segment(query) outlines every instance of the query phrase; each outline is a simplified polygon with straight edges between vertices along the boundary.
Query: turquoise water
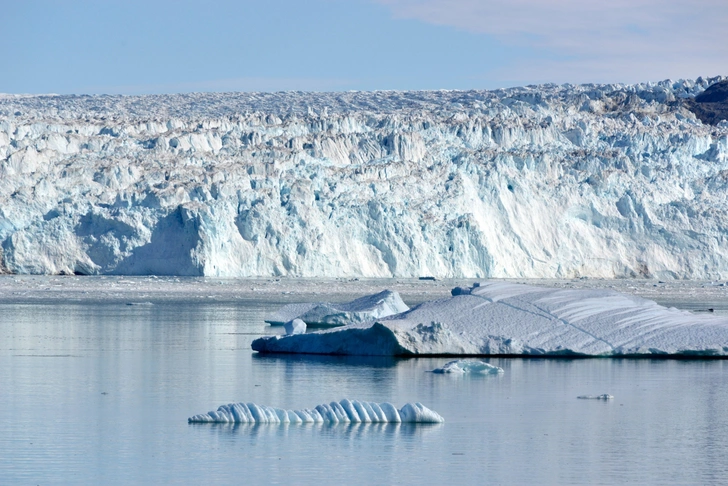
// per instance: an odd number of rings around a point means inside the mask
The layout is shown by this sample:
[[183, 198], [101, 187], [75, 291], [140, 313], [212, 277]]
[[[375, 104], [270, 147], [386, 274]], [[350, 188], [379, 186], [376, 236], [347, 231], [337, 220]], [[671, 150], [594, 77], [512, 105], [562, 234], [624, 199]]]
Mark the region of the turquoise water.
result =
[[[266, 300], [250, 303], [209, 303], [159, 302], [154, 305], [88, 303], [0, 304], [0, 484], [253, 483], [440, 484], [444, 483], [541, 484], [721, 484], [728, 475], [728, 361], [487, 359], [506, 370], [501, 376], [457, 377], [428, 373], [448, 359], [374, 359], [292, 356], [260, 356], [249, 350], [252, 338], [280, 331], [263, 324], [262, 317], [280, 303]], [[417, 400], [446, 417], [441, 425], [233, 426], [187, 424], [188, 417], [236, 400], [292, 409], [306, 408], [346, 397], [401, 405]], [[612, 401], [578, 400], [577, 395], [613, 394]]]

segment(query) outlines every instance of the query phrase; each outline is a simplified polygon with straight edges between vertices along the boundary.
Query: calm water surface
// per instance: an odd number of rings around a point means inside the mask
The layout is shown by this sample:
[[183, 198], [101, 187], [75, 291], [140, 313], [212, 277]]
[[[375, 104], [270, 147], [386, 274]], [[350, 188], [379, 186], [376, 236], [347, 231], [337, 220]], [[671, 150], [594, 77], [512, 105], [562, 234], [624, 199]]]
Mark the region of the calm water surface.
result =
[[[595, 359], [583, 360], [492, 359], [488, 362], [506, 369], [502, 376], [452, 377], [427, 373], [448, 359], [371, 359], [256, 355], [249, 347], [254, 337], [279, 331], [262, 324], [263, 315], [279, 306], [276, 301], [251, 303], [160, 303], [136, 306], [96, 303], [0, 304], [0, 484], [267, 483], [440, 484], [444, 483], [539, 484], [718, 484], [728, 482], [728, 361], [629, 360]], [[287, 408], [306, 408], [346, 397], [401, 405], [417, 400], [443, 415], [447, 422], [439, 425], [235, 426], [189, 425], [186, 418], [237, 400]], [[577, 395], [614, 394], [613, 401], [577, 400]]]

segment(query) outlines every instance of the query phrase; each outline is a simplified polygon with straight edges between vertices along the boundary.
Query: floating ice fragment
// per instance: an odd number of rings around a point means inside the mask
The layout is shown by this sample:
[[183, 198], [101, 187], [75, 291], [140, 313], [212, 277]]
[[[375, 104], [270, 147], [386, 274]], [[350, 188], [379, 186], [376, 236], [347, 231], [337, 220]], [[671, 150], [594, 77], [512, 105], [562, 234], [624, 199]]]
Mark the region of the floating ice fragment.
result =
[[548, 288], [504, 282], [484, 282], [470, 288], [470, 293], [440, 300], [425, 302], [408, 311], [369, 323], [352, 324], [344, 328], [302, 335], [262, 337], [252, 342], [253, 350], [264, 352], [382, 356], [467, 355], [471, 356], [508, 355], [553, 356], [645, 356], [728, 357], [728, 318], [711, 313], [694, 313], [661, 306], [652, 301], [608, 290], [580, 290]]
[[607, 394], [604, 394], [595, 396], [591, 395], [583, 395], [576, 397], [579, 399], [587, 399], [606, 400], [610, 400], [614, 398], [612, 395]]
[[298, 318], [288, 322], [284, 326], [287, 335], [301, 334], [305, 334], [307, 327], [306, 323]]
[[505, 372], [502, 368], [477, 360], [456, 360], [446, 363], [443, 367], [432, 370], [433, 373], [444, 374], [449, 374], [453, 373], [460, 374], [497, 374]]
[[188, 419], [188, 423], [342, 423], [441, 423], [445, 420], [438, 414], [419, 403], [407, 403], [399, 410], [389, 403], [378, 403], [344, 399], [339, 402], [319, 405], [313, 409], [293, 410], [287, 410], [250, 403], [234, 403], [220, 406], [217, 410], [193, 416]]
[[286, 305], [264, 320], [271, 325], [282, 325], [298, 318], [310, 326], [341, 326], [369, 321], [394, 315], [407, 311], [409, 307], [404, 303], [398, 293], [390, 290], [385, 290], [376, 294], [362, 297], [347, 303], [335, 304], [322, 302], [318, 303], [299, 303]]

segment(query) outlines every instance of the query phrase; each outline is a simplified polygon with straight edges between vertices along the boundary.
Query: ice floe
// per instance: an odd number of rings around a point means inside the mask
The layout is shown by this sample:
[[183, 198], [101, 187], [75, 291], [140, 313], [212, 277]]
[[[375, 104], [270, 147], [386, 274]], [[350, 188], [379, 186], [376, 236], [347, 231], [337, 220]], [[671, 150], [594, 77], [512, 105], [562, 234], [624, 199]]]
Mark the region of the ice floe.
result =
[[479, 360], [456, 360], [446, 363], [443, 367], [432, 370], [433, 373], [442, 374], [497, 374], [505, 372], [501, 367], [494, 366]]
[[333, 402], [319, 405], [312, 409], [288, 410], [249, 403], [234, 403], [220, 406], [217, 411], [196, 415], [188, 419], [188, 423], [328, 423], [332, 424], [341, 423], [439, 423], [445, 421], [440, 415], [419, 403], [406, 403], [400, 410], [388, 402], [380, 403], [344, 399], [339, 402]]
[[600, 395], [595, 395], [597, 396], [589, 395], [583, 395], [576, 397], [579, 399], [585, 399], [606, 400], [610, 400], [614, 398], [612, 395], [606, 394], [602, 394]]
[[310, 326], [339, 326], [370, 321], [401, 313], [410, 309], [404, 302], [398, 293], [390, 290], [385, 290], [376, 294], [362, 297], [347, 303], [336, 304], [323, 302], [315, 303], [298, 303], [286, 305], [268, 317], [265, 321], [273, 325], [280, 325], [298, 318]]
[[546, 288], [512, 283], [491, 281], [472, 287], [469, 293], [446, 299], [426, 302], [406, 312], [370, 323], [354, 325], [341, 329], [294, 336], [270, 336], [257, 339], [252, 344], [253, 349], [262, 352], [401, 356], [434, 355], [660, 356], [728, 356], [728, 319], [716, 315], [698, 314], [661, 306], [652, 301], [607, 290], [579, 290]]

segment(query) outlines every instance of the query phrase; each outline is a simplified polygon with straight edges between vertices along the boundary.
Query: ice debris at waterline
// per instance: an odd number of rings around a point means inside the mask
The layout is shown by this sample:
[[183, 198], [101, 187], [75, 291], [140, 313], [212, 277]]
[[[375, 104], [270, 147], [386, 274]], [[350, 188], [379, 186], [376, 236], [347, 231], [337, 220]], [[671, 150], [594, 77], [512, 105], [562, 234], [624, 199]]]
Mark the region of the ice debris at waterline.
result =
[[505, 372], [502, 368], [477, 360], [455, 360], [447, 363], [442, 367], [432, 370], [433, 373], [442, 374], [497, 374]]
[[685, 102], [726, 77], [633, 84], [544, 85], [483, 91], [392, 91], [324, 93], [204, 93], [138, 96], [0, 95], [0, 274], [139, 274], [235, 277], [278, 276], [305, 277], [497, 277], [570, 278], [575, 276], [713, 279], [728, 277], [728, 245], [724, 244], [728, 217], [728, 123], [703, 124]]
[[410, 310], [396, 291], [385, 290], [376, 294], [362, 297], [347, 303], [335, 304], [322, 302], [318, 303], [299, 303], [286, 305], [264, 320], [268, 323], [274, 325], [280, 325], [298, 318], [310, 326], [339, 326], [370, 321], [404, 312]]
[[589, 395], [583, 395], [576, 397], [579, 399], [584, 399], [605, 400], [610, 400], [614, 398], [612, 395], [606, 394], [602, 394], [600, 395], [595, 395], [597, 396]]
[[721, 357], [728, 356], [728, 319], [713, 315], [697, 314], [661, 306], [652, 301], [607, 290], [571, 290], [547, 288], [504, 282], [486, 282], [471, 288], [467, 294], [421, 304], [409, 311], [370, 323], [348, 326], [344, 328], [293, 336], [269, 336], [257, 339], [251, 344], [255, 351], [273, 353], [303, 353], [345, 355], [379, 355], [400, 356], [435, 355], [657, 356], [666, 355]]
[[441, 416], [420, 403], [407, 403], [400, 409], [395, 408], [391, 403], [379, 403], [344, 399], [339, 402], [333, 402], [316, 406], [314, 409], [288, 410], [249, 403], [234, 403], [220, 406], [217, 411], [196, 415], [188, 419], [188, 423], [248, 423], [252, 424], [273, 423], [433, 423], [445, 422]]

